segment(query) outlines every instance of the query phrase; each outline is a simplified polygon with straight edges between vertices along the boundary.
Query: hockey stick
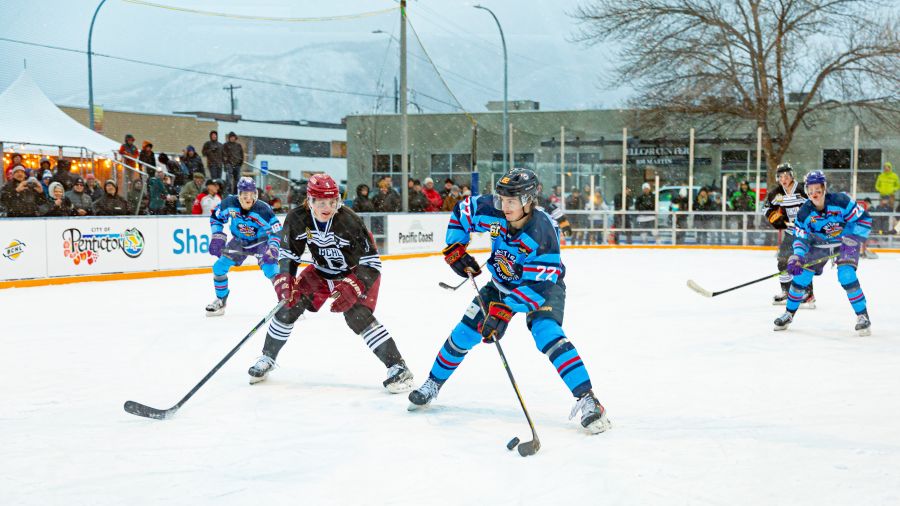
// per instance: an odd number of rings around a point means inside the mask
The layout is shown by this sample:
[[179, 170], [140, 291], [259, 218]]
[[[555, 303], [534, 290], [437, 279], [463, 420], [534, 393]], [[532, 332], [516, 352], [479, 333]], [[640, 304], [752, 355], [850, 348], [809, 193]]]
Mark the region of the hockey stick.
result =
[[[707, 297], [713, 297], [735, 290], [785, 274], [787, 271], [780, 271], [743, 284], [726, 289], [721, 291], [713, 292], [703, 288], [693, 280], [688, 280], [687, 285], [688, 287], [701, 295]], [[840, 253], [824, 257], [803, 265], [803, 268], [808, 268], [824, 261], [838, 257]]]
[[[462, 285], [466, 283], [467, 279], [465, 279], [456, 285], [450, 285], [446, 283], [442, 282], [439, 282], [439, 286], [442, 288], [449, 290], [454, 291], [461, 287]], [[486, 259], [480, 266], [480, 268], [482, 268], [486, 265], [487, 261]]]
[[[507, 448], [511, 450], [518, 445], [518, 452], [523, 457], [535, 454], [540, 448], [540, 441], [537, 434], [532, 420], [527, 410], [522, 396], [498, 339], [493, 339], [501, 359], [506, 372], [514, 389], [527, 421], [531, 430], [533, 439], [527, 442], [519, 444], [519, 438], [515, 437], [507, 444]], [[483, 314], [486, 319], [487, 316], [487, 310], [482, 299], [478, 286], [470, 272], [468, 278], [472, 283]]]
[[170, 418], [218, 371], [255, 333], [262, 326], [270, 319], [285, 305], [286, 301], [282, 300], [259, 322], [255, 325], [243, 339], [198, 383], [176, 404], [170, 408], [165, 410], [156, 409], [130, 400], [124, 404], [125, 411], [133, 415], [162, 420]]

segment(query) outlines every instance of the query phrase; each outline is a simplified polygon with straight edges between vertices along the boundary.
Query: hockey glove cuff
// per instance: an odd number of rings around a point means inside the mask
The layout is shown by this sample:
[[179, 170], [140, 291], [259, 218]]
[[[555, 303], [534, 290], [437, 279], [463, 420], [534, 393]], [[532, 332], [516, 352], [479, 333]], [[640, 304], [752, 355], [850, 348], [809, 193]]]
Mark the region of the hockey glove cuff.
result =
[[482, 272], [477, 262], [466, 250], [466, 245], [459, 243], [454, 243], [444, 248], [443, 251], [446, 263], [460, 276], [464, 278], [468, 277], [470, 273], [474, 278]]
[[797, 255], [791, 255], [788, 260], [786, 271], [793, 276], [799, 276], [803, 271], [803, 266], [801, 257]]
[[483, 342], [490, 343], [501, 338], [504, 334], [513, 315], [512, 309], [505, 304], [498, 302], [491, 302], [488, 309], [488, 314], [481, 326], [480, 331], [483, 338]]
[[217, 257], [221, 257], [222, 252], [224, 248], [227, 236], [223, 232], [212, 233], [212, 237], [208, 246], [208, 252], [213, 256]]
[[298, 300], [299, 293], [296, 290], [296, 280], [288, 273], [280, 273], [273, 278], [273, 285], [279, 301], [286, 300], [285, 308], [289, 308], [294, 306]]
[[353, 274], [349, 274], [338, 283], [335, 286], [332, 296], [334, 300], [331, 306], [331, 312], [345, 312], [355, 305], [365, 292], [365, 287], [361, 281]]

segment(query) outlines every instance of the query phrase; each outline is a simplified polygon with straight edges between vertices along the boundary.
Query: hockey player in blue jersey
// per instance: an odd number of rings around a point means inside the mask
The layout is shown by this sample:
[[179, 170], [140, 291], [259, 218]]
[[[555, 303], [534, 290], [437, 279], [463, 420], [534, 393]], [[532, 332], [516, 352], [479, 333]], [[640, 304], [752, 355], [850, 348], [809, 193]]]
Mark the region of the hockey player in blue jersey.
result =
[[536, 208], [537, 178], [532, 170], [515, 169], [503, 176], [496, 185], [496, 194], [468, 197], [456, 206], [450, 219], [446, 237], [447, 246], [443, 251], [446, 261], [456, 273], [463, 277], [480, 275], [479, 263], [465, 251], [472, 232], [491, 232], [492, 252], [487, 264], [492, 279], [479, 291], [489, 314], [485, 316], [476, 297], [439, 351], [428, 378], [418, 389], [409, 394], [410, 410], [425, 407], [436, 398], [440, 389], [475, 345], [501, 338], [515, 313], [525, 313], [527, 323], [538, 349], [545, 354], [577, 401], [570, 415], [570, 419], [580, 412], [580, 424], [592, 433], [601, 433], [610, 427], [604, 408], [594, 396], [589, 375], [575, 347], [567, 338], [562, 328], [565, 300], [564, 268], [560, 258], [559, 229], [555, 221], [545, 212]]
[[870, 335], [870, 321], [868, 316], [866, 300], [857, 277], [857, 271], [861, 245], [865, 243], [871, 228], [871, 220], [867, 212], [863, 209], [845, 193], [826, 193], [826, 177], [822, 171], [813, 171], [806, 175], [805, 186], [809, 200], [802, 206], [797, 214], [793, 255], [788, 259], [787, 270], [794, 277], [788, 294], [787, 311], [774, 322], [776, 331], [785, 330], [792, 322], [796, 311], [814, 276], [822, 275], [825, 261], [806, 268], [802, 266], [831, 255], [837, 250], [837, 276], [848, 297], [850, 303], [857, 316], [856, 330], [862, 335]]
[[[281, 224], [268, 204], [259, 200], [256, 185], [250, 177], [242, 177], [238, 183], [238, 194], [226, 197], [211, 213], [210, 220], [212, 235], [208, 248], [210, 254], [220, 258], [213, 264], [214, 284], [216, 299], [206, 307], [207, 316], [223, 315], [229, 293], [227, 272], [234, 266], [241, 265], [246, 258], [251, 255], [256, 257], [264, 275], [271, 280], [278, 272]], [[229, 220], [232, 238], [226, 246], [226, 235], [223, 230]]]

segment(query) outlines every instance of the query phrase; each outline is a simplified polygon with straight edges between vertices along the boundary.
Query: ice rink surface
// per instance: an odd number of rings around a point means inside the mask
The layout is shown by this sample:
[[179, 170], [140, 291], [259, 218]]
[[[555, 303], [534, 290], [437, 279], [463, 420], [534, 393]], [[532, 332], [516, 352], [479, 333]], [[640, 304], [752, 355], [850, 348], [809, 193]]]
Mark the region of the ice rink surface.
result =
[[[544, 446], [536, 456], [524, 458], [504, 447], [512, 436], [529, 439], [527, 426], [494, 348], [481, 344], [469, 354], [429, 411], [408, 413], [406, 396], [383, 391], [384, 368], [337, 314], [321, 312], [299, 321], [268, 382], [249, 386], [246, 371], [261, 351], [264, 328], [170, 421], [141, 419], [122, 411], [127, 399], [166, 409], [182, 397], [276, 303], [272, 287], [258, 271], [233, 273], [226, 316], [207, 319], [203, 308], [213, 297], [211, 275], [0, 290], [3, 326], [0, 360], [0, 504], [5, 505], [490, 504], [900, 505], [900, 254], [863, 261], [859, 273], [873, 323], [872, 337], [854, 336], [854, 315], [830, 265], [816, 283], [818, 310], [801, 310], [788, 332], [772, 332], [772, 320], [784, 310], [769, 303], [778, 283], [773, 280], [708, 300], [685, 288], [688, 277], [715, 291], [776, 271], [772, 251], [636, 250], [566, 250], [568, 297], [564, 327], [592, 374], [594, 390], [606, 407], [614, 429], [591, 437], [566, 418], [574, 401], [545, 356], [537, 351], [520, 314], [502, 341]], [[438, 287], [438, 281], [458, 282], [439, 256], [415, 260], [385, 261], [377, 316], [390, 329], [419, 383], [425, 379], [436, 352], [474, 295], [468, 286], [451, 293]]]

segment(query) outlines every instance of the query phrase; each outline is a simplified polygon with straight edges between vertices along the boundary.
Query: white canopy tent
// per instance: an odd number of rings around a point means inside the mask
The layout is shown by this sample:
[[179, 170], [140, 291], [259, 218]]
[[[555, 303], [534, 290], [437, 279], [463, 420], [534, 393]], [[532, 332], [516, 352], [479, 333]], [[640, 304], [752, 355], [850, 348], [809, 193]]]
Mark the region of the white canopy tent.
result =
[[108, 157], [120, 147], [118, 143], [82, 125], [62, 111], [46, 96], [32, 79], [27, 71], [23, 71], [17, 79], [0, 96], [0, 142], [4, 142], [4, 148], [12, 148], [17, 152], [24, 153], [57, 155], [59, 147], [63, 147], [63, 156], [80, 156], [86, 154], [78, 148], [84, 148], [99, 155]]

